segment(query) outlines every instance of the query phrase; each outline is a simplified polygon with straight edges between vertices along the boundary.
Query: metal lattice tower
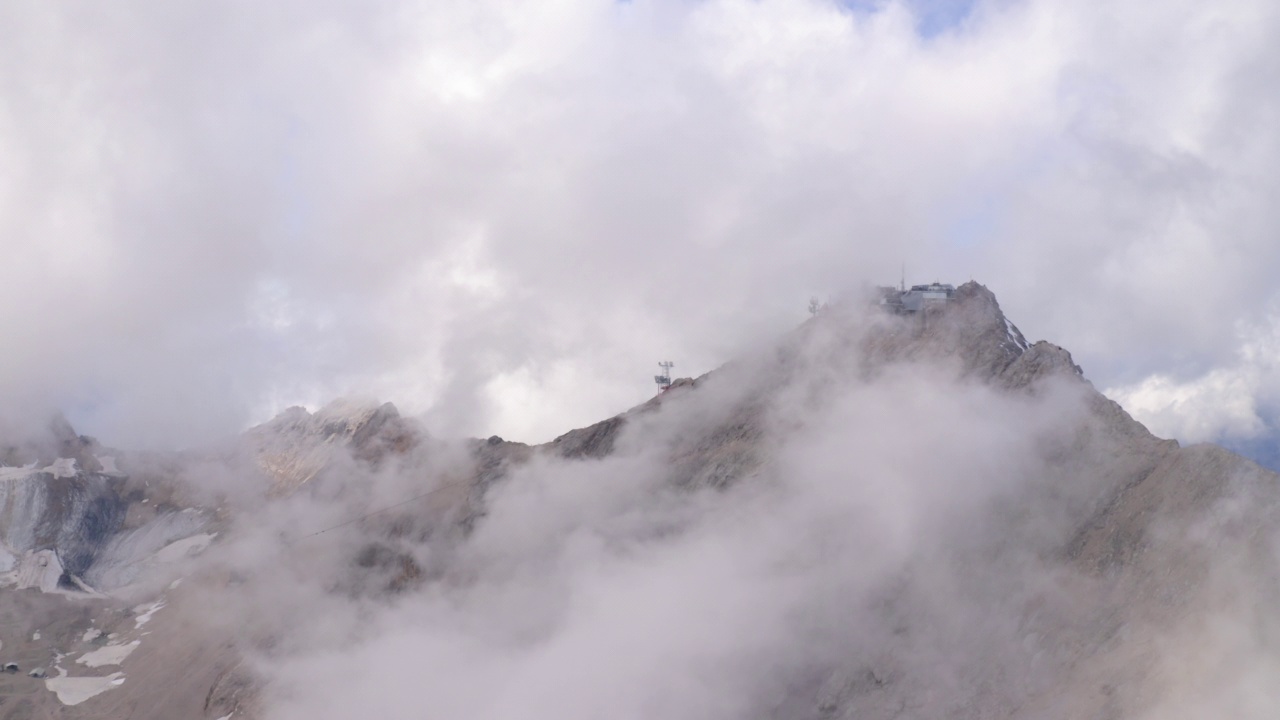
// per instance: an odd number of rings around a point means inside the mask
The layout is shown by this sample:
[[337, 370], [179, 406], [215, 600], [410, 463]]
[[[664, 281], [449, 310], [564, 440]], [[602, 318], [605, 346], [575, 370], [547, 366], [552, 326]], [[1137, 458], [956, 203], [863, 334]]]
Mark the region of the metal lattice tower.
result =
[[659, 385], [661, 390], [665, 390], [671, 386], [672, 380], [670, 371], [674, 364], [672, 361], [661, 361], [657, 364], [662, 368], [662, 373], [655, 376], [655, 383]]

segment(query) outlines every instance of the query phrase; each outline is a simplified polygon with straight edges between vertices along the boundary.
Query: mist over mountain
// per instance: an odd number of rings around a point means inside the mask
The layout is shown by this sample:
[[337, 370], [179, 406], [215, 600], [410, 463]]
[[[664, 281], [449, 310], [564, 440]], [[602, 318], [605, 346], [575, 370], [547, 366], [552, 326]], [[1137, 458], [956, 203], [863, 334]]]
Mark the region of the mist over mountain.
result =
[[109, 717], [288, 720], [365, 717], [802, 720], [920, 718], [1177, 720], [1277, 715], [1277, 475], [1280, 441], [1280, 3], [1270, 0], [413, 0], [206, 3], [4, 0], [0, 19], [0, 720]]
[[511, 718], [1134, 718], [1271, 717], [1276, 698], [1279, 476], [1221, 448], [1158, 439], [1092, 386], [1067, 350], [1044, 341], [1029, 343], [986, 288], [972, 281], [916, 312], [894, 312], [866, 298], [828, 304], [805, 323], [698, 378], [680, 378], [649, 402], [536, 446], [502, 439], [442, 439], [386, 402], [342, 399], [314, 412], [295, 407], [235, 439], [176, 454], [106, 449], [60, 422], [11, 430], [0, 480], [1, 663], [15, 662], [18, 672], [0, 674], [0, 717], [345, 718], [357, 716]]

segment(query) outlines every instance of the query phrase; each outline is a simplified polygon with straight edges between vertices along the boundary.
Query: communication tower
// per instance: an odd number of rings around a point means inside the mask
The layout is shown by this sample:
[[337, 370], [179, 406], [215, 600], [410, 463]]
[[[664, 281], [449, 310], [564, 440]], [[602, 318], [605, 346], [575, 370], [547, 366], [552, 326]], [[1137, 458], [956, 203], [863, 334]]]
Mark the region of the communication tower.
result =
[[655, 376], [654, 380], [660, 387], [660, 391], [664, 391], [670, 387], [672, 383], [670, 371], [674, 364], [672, 361], [662, 361], [658, 363], [662, 369], [662, 373]]

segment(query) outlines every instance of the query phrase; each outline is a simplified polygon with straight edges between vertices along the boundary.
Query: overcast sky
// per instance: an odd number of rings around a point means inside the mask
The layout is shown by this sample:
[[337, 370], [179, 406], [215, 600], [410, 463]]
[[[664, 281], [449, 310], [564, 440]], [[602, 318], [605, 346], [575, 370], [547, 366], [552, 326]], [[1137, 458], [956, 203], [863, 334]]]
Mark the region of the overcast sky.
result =
[[436, 432], [539, 441], [618, 412], [652, 395], [657, 360], [673, 359], [677, 376], [702, 373], [803, 320], [809, 296], [832, 297], [863, 282], [895, 282], [905, 262], [908, 282], [980, 280], [1028, 336], [1068, 347], [1092, 380], [1162, 434], [1193, 440], [1267, 437], [1280, 408], [1280, 5], [1271, 0], [1002, 0], [963, 2], [460, 0], [345, 2], [68, 4], [13, 0], [0, 5], [0, 396], [6, 408], [62, 407], [80, 430], [121, 446], [176, 447], [240, 429], [294, 403], [314, 406], [341, 395], [373, 396], [426, 416]]

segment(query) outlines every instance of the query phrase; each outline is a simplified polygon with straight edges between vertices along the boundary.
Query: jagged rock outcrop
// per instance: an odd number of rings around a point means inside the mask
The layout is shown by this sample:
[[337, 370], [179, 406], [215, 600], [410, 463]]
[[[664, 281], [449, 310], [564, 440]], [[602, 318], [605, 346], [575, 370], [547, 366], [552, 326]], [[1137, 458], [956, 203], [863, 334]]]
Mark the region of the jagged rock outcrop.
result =
[[33, 465], [42, 467], [55, 465], [60, 459], [74, 461], [76, 467], [86, 472], [111, 471], [103, 463], [110, 464], [110, 458], [100, 458], [105, 452], [93, 438], [77, 434], [65, 417], [56, 413], [44, 426], [37, 423], [30, 427], [0, 427], [0, 465], [12, 468]]
[[47, 591], [59, 589], [75, 592], [119, 589], [137, 578], [141, 566], [171, 543], [198, 534], [214, 520], [211, 512], [166, 504], [169, 481], [158, 483], [149, 497], [143, 488], [148, 483], [134, 481], [118, 467], [119, 454], [101, 447], [94, 439], [78, 435], [60, 415], [43, 431], [25, 431], [24, 436], [6, 443], [5, 458], [24, 465], [0, 467], [0, 577], [19, 587], [39, 587]]
[[[963, 375], [988, 382], [1000, 376], [1025, 354], [1030, 346], [1019, 329], [1005, 317], [994, 295], [986, 287], [971, 281], [957, 288], [951, 301], [927, 306], [920, 312], [905, 316], [885, 314], [874, 319], [873, 325], [862, 338], [853, 333], [841, 333], [843, 337], [858, 343], [864, 370], [873, 374], [888, 365], [923, 360], [959, 363]], [[849, 315], [864, 316], [858, 308], [835, 308], [828, 318], [818, 318], [818, 325], [839, 321], [849, 322]]]
[[394, 404], [345, 399], [330, 403], [313, 414], [301, 407], [292, 407], [271, 420], [248, 431], [245, 438], [262, 468], [274, 482], [277, 494], [288, 494], [311, 480], [335, 459], [335, 453], [346, 453], [358, 459], [375, 464], [389, 453], [403, 453], [421, 440], [420, 433], [401, 417]]
[[0, 480], [0, 526], [3, 530], [3, 544], [9, 553], [17, 554], [45, 550], [57, 550], [62, 567], [70, 574], [81, 575], [89, 568], [104, 543], [121, 527], [126, 506], [119, 494], [119, 479], [95, 473], [42, 470], [32, 467], [27, 472], [9, 471], [6, 479]]
[[626, 422], [624, 416], [617, 416], [584, 428], [573, 430], [554, 439], [551, 444], [552, 450], [562, 458], [598, 458], [606, 456], [612, 452], [618, 432]]
[[[685, 486], [722, 486], [759, 468], [768, 431], [765, 409], [779, 392], [787, 392], [797, 377], [823, 376], [827, 373], [871, 378], [888, 368], [914, 362], [957, 364], [960, 376], [1012, 390], [1031, 391], [1036, 383], [1057, 375], [1084, 379], [1068, 352], [1045, 341], [1030, 345], [1017, 327], [1005, 317], [993, 293], [979, 283], [968, 282], [956, 290], [953, 301], [907, 316], [876, 314], [868, 319], [865, 306], [833, 306], [782, 340], [775, 351], [737, 361], [697, 379], [682, 378], [652, 400], [619, 415], [557, 437], [545, 449], [566, 459], [604, 458], [613, 452], [629, 423], [659, 410], [664, 403], [699, 402], [688, 394], [703, 385], [721, 380], [739, 388], [737, 395], [716, 417], [698, 417], [697, 427], [672, 437], [670, 459], [674, 484]], [[810, 390], [820, 396], [821, 387]]]

